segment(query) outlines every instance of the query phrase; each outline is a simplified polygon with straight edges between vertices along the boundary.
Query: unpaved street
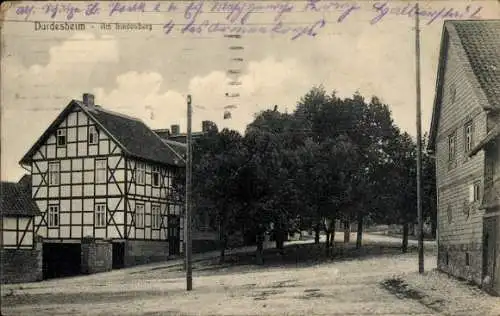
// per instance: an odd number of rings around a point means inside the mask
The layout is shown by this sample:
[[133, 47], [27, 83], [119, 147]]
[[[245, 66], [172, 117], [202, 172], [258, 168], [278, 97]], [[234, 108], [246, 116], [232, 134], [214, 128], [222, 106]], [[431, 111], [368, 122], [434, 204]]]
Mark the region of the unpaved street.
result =
[[[168, 266], [160, 264], [87, 276], [47, 281], [39, 283], [19, 285], [9, 285], [2, 288], [2, 315], [333, 315], [500, 315], [500, 299], [488, 296], [469, 286], [432, 271], [422, 277], [414, 273], [417, 268], [416, 253], [403, 255], [391, 254], [364, 257], [356, 259], [332, 260], [326, 263], [288, 264], [259, 267], [246, 264], [242, 265], [215, 267], [206, 262], [196, 263], [194, 271], [194, 291], [185, 292], [185, 281], [181, 266]], [[386, 284], [397, 285], [404, 281], [414, 290], [395, 294], [382, 285], [385, 279]], [[426, 255], [427, 272], [435, 267], [435, 257], [431, 254]]]

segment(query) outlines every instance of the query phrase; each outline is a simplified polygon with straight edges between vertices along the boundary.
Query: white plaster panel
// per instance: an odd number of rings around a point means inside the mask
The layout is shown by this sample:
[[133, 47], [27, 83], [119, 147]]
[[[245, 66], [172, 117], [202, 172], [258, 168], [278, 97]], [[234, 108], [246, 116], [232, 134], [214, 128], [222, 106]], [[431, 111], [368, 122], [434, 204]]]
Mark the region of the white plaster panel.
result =
[[77, 144], [75, 143], [69, 143], [71, 144], [67, 144], [67, 156], [70, 157], [76, 157], [77, 155]]
[[99, 153], [100, 155], [104, 155], [109, 154], [109, 142], [105, 140], [101, 140], [99, 143]]
[[71, 217], [72, 225], [81, 225], [82, 223], [82, 216], [81, 212], [72, 212]]
[[89, 145], [89, 150], [88, 154], [91, 155], [97, 155], [98, 153], [98, 146], [96, 145]]
[[60, 188], [60, 196], [63, 197], [70, 197], [71, 195], [71, 186], [69, 185], [62, 185]]
[[60, 232], [60, 238], [70, 238], [70, 227], [68, 226], [62, 226], [59, 228]]
[[77, 156], [81, 157], [83, 156], [87, 156], [87, 147], [86, 143], [79, 142], [78, 145], [78, 151]]
[[85, 185], [84, 186], [84, 190], [83, 195], [86, 196], [93, 196], [94, 194], [94, 185], [92, 184], [87, 184]]
[[52, 159], [52, 158], [56, 158], [56, 149], [55, 145], [48, 145], [47, 148], [47, 158]]
[[77, 132], [77, 128], [68, 128], [67, 131], [67, 141], [70, 142], [76, 142], [77, 140], [76, 134]]
[[76, 171], [83, 170], [83, 159], [73, 159], [73, 161], [72, 165], [73, 171]]
[[66, 147], [58, 147], [57, 150], [57, 158], [63, 158], [67, 157], [66, 152]]
[[[82, 236], [82, 227], [80, 226], [76, 226], [74, 224], [71, 230], [71, 238], [81, 238]], [[81, 218], [80, 221], [81, 223]]]
[[77, 197], [82, 196], [82, 185], [73, 185], [72, 188], [72, 196], [73, 196]]

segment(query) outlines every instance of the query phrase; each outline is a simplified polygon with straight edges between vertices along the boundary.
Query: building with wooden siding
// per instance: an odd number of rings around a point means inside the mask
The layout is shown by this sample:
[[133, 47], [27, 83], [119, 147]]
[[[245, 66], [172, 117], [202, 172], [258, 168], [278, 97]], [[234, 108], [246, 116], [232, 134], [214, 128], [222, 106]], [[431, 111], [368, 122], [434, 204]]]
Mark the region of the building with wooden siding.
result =
[[42, 237], [44, 242], [44, 270], [46, 277], [83, 272], [91, 273], [167, 259], [181, 253], [183, 232], [181, 192], [176, 191], [174, 179], [177, 172], [183, 172], [185, 163], [185, 145], [172, 141], [162, 139], [139, 119], [110, 111], [94, 103], [94, 95], [84, 93], [83, 101], [72, 100], [57, 117], [21, 160], [20, 164], [31, 171], [32, 197], [42, 214], [35, 217], [34, 234]]
[[435, 98], [430, 133], [429, 150], [434, 152], [436, 161], [438, 209], [438, 268], [452, 275], [473, 281], [496, 293], [500, 293], [500, 205], [499, 194], [500, 166], [498, 142], [500, 131], [500, 20], [480, 20], [478, 21], [445, 21], [443, 29], [438, 68]]
[[[31, 193], [24, 183], [0, 182], [0, 198], [1, 224], [2, 229], [1, 234], [1, 283], [12, 283], [36, 281], [42, 279], [42, 246], [35, 236], [34, 227], [34, 217], [40, 215], [40, 211], [37, 205], [31, 198]], [[23, 177], [22, 181], [27, 178]]]

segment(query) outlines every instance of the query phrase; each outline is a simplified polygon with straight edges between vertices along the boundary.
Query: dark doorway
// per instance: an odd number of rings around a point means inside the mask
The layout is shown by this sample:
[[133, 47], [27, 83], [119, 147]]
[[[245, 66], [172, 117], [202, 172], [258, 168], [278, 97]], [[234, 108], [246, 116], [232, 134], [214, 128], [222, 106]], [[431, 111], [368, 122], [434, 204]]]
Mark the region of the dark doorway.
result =
[[482, 266], [483, 277], [482, 275], [483, 281], [486, 276], [490, 277], [490, 282], [494, 282], [496, 276], [495, 273], [495, 268], [496, 264], [495, 260], [496, 256], [496, 242], [497, 234], [496, 236], [497, 219], [494, 217], [489, 217], [484, 219], [483, 234], [483, 268]]
[[178, 255], [180, 252], [180, 217], [175, 215], [169, 215], [168, 218], [168, 235], [167, 235], [169, 246], [169, 255]]
[[125, 258], [125, 243], [123, 242], [114, 242], [112, 245], [112, 269], [119, 269], [124, 268]]
[[65, 243], [43, 243], [43, 278], [46, 279], [73, 276], [81, 274], [81, 244]]

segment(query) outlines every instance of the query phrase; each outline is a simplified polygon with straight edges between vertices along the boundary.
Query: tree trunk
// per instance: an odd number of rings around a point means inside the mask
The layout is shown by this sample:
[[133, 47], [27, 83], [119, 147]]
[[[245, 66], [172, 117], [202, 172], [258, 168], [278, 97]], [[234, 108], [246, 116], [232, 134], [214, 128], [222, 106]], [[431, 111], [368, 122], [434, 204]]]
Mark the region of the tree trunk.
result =
[[262, 265], [263, 263], [263, 249], [264, 235], [263, 233], [259, 231], [257, 235], [257, 243], [256, 256], [256, 260], [258, 265]]
[[331, 247], [335, 247], [335, 232], [336, 234], [335, 219], [331, 228], [330, 234], [331, 233], [330, 241], [330, 245]]
[[222, 221], [219, 225], [219, 240], [220, 254], [219, 261], [221, 264], [224, 263], [225, 259], [225, 251], [227, 244], [227, 239], [225, 235], [223, 222], [222, 224]]
[[410, 223], [406, 222], [403, 224], [403, 228], [402, 245], [402, 252], [405, 253], [407, 252], [408, 248], [409, 227], [409, 224]]
[[278, 249], [280, 254], [283, 254], [284, 244], [284, 240], [285, 238], [284, 233], [285, 233], [282, 227], [279, 227], [275, 232], [275, 239], [276, 249]]
[[330, 246], [330, 233], [327, 229], [326, 232], [326, 238], [325, 247], [327, 250]]
[[349, 220], [344, 220], [344, 243], [349, 243], [350, 241], [350, 224]]
[[358, 220], [357, 227], [357, 234], [356, 245], [356, 249], [357, 249], [361, 248], [362, 242], [363, 224], [363, 215], [360, 210], [359, 212], [358, 210], [357, 222]]
[[320, 240], [320, 224], [318, 224], [320, 223], [316, 224], [315, 229], [315, 244], [319, 244]]
[[329, 231], [327, 231], [327, 241], [326, 252], [327, 256], [331, 256], [332, 254], [332, 249], [334, 248], [335, 232], [335, 221], [333, 221], [333, 225], [331, 225]]

